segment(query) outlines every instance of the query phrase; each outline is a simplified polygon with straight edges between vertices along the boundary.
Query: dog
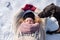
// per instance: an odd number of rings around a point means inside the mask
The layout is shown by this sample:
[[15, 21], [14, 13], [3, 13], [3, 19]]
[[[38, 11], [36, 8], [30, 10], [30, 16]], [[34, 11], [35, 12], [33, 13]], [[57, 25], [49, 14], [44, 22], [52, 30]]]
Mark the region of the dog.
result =
[[58, 22], [59, 28], [56, 30], [52, 32], [49, 33], [60, 33], [60, 7], [55, 5], [56, 4], [52, 3], [51, 4], [47, 6], [43, 9], [44, 10], [37, 15], [41, 18], [53, 17], [52, 16], [56, 18]]

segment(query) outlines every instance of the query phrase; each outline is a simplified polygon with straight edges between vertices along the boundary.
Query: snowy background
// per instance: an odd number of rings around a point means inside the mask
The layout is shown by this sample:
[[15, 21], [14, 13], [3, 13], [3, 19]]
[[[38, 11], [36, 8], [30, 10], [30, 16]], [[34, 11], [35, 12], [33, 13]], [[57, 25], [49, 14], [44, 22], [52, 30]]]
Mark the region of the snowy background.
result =
[[[24, 6], [26, 4], [32, 4], [38, 8], [42, 10], [44, 7], [52, 3], [56, 4], [56, 5], [60, 6], [60, 0], [0, 0], [0, 40], [13, 40], [13, 36], [14, 34], [12, 30], [13, 30], [12, 25], [12, 18], [14, 14], [15, 14], [17, 10]], [[46, 35], [46, 40], [60, 40], [60, 34], [55, 34], [53, 35]], [[48, 22], [47, 26], [50, 25], [51, 27], [51, 23], [49, 24], [50, 21], [48, 19], [47, 24]], [[57, 26], [59, 25], [54, 24]], [[53, 20], [54, 20], [54, 19], [53, 18]], [[53, 24], [53, 23], [52, 22], [52, 24]], [[55, 27], [54, 26], [54, 28], [55, 28]]]

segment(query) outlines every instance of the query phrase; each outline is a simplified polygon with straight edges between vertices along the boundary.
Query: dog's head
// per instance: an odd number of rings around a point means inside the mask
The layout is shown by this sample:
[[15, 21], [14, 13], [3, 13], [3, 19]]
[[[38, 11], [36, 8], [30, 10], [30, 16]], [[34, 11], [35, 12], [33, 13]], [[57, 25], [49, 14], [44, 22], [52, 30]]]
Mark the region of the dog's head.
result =
[[42, 18], [49, 17], [53, 14], [55, 13], [55, 5], [53, 3], [49, 5], [44, 8], [42, 12], [37, 15]]

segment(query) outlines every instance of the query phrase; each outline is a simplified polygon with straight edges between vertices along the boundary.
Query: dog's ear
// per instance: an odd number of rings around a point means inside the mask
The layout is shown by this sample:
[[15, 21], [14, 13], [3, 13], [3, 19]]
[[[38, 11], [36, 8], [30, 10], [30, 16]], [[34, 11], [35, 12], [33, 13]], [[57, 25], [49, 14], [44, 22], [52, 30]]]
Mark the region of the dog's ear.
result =
[[56, 5], [53, 3], [51, 3], [51, 5]]

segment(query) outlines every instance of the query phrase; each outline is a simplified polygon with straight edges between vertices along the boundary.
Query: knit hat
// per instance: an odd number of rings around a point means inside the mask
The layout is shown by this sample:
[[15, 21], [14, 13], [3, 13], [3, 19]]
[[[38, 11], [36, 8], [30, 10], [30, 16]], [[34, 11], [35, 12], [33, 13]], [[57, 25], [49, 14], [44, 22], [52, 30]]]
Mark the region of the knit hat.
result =
[[23, 16], [23, 19], [29, 18], [28, 17], [33, 19], [34, 20], [35, 20], [35, 16], [33, 12], [29, 10], [25, 12]]

